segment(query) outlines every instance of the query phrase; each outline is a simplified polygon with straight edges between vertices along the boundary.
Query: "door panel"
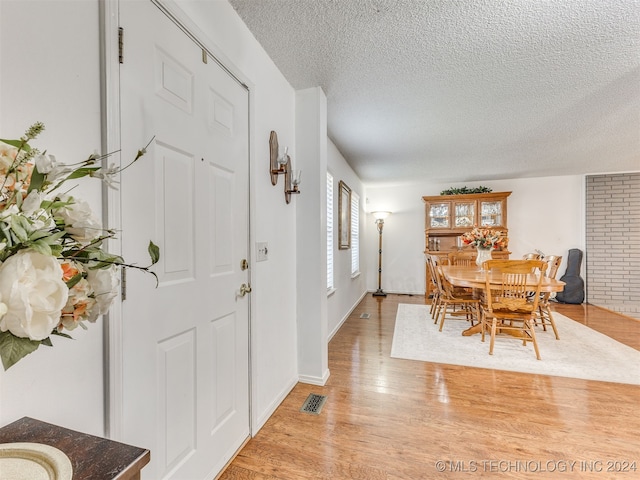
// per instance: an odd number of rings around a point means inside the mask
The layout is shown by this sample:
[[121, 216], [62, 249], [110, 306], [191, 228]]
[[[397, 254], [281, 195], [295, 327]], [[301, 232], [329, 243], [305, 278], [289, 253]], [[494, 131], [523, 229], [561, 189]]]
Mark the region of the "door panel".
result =
[[123, 173], [121, 188], [123, 254], [127, 260], [142, 265], [148, 263], [146, 249], [149, 239], [160, 245], [161, 260], [153, 269], [158, 275], [158, 287], [145, 275], [130, 273], [127, 280], [127, 300], [123, 302], [123, 440], [151, 449], [151, 463], [142, 470], [142, 479], [212, 479], [249, 435], [248, 298], [237, 295], [240, 284], [249, 282], [248, 272], [241, 270], [241, 261], [248, 256], [248, 92], [212, 60], [203, 64], [201, 49], [149, 1], [120, 2], [120, 21], [125, 33], [125, 61], [121, 69], [122, 151], [133, 152], [155, 137], [145, 156]]
[[182, 462], [195, 451], [197, 426], [194, 406], [196, 402], [197, 391], [195, 385], [195, 331], [191, 330], [158, 343], [158, 350], [159, 392], [159, 410], [160, 428], [164, 435], [164, 445], [154, 454], [158, 457], [158, 461], [168, 471]]
[[188, 113], [192, 113], [192, 103], [194, 95], [193, 89], [194, 81], [194, 73], [178, 61], [174, 59], [158, 45], [155, 45], [155, 91], [159, 97]]
[[236, 406], [234, 400], [234, 391], [235, 377], [232, 373], [234, 368], [228, 368], [234, 364], [235, 354], [235, 340], [237, 333], [235, 328], [236, 322], [234, 316], [228, 315], [213, 322], [211, 330], [212, 338], [212, 343], [215, 347], [214, 351], [212, 371], [216, 381], [211, 383], [214, 387], [212, 407], [212, 418], [211, 429], [212, 431], [224, 424], [226, 420], [232, 416]]
[[209, 189], [210, 211], [213, 215], [209, 223], [210, 227], [210, 237], [215, 240], [210, 243], [211, 251], [211, 275], [218, 275], [232, 272], [233, 249], [232, 227], [233, 221], [232, 215], [233, 207], [232, 203], [233, 181], [233, 174], [215, 165], [209, 164]]
[[194, 205], [195, 197], [183, 194], [185, 192], [195, 192], [194, 177], [194, 167], [195, 163], [194, 154], [187, 153], [157, 141], [155, 150], [158, 160], [158, 173], [155, 184], [156, 220], [156, 238], [162, 239], [164, 248], [163, 253], [164, 261], [160, 263], [162, 270], [157, 271], [161, 285], [177, 281], [193, 281], [195, 277], [194, 263], [195, 241]]

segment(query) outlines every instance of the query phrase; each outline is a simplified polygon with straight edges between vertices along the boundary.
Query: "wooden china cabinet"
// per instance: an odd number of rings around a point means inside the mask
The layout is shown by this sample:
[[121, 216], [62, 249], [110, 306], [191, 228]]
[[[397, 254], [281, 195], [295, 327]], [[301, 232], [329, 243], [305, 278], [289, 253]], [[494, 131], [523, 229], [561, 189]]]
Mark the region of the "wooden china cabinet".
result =
[[[446, 261], [448, 253], [456, 250], [473, 248], [461, 243], [460, 236], [476, 227], [496, 229], [508, 234], [507, 219], [507, 198], [512, 192], [493, 192], [489, 193], [451, 195], [422, 196], [425, 206], [425, 255], [437, 255], [441, 261]], [[492, 251], [492, 258], [508, 258], [510, 253], [506, 248]], [[428, 268], [425, 268], [426, 276], [426, 297], [431, 295], [431, 281]]]

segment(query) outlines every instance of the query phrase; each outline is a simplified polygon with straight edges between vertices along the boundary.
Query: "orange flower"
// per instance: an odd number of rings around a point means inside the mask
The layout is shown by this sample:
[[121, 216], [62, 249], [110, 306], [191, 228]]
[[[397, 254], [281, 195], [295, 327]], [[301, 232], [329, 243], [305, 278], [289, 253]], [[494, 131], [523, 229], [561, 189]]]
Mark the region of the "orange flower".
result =
[[61, 267], [63, 271], [63, 281], [68, 282], [68, 281], [79, 273], [79, 271], [73, 264], [66, 262], [61, 264]]
[[74, 309], [73, 313], [74, 321], [78, 321], [80, 317], [86, 313], [87, 309], [87, 303], [79, 303], [75, 305], [74, 304]]

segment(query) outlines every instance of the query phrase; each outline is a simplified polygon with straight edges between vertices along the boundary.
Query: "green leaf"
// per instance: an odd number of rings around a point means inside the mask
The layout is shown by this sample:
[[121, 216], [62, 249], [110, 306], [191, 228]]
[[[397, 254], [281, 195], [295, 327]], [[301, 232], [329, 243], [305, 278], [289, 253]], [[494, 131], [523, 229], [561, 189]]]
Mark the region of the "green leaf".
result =
[[28, 237], [27, 232], [23, 225], [24, 217], [19, 216], [14, 214], [11, 218], [11, 229], [17, 239], [21, 242], [27, 241]]
[[63, 207], [65, 207], [71, 204], [72, 202], [73, 201], [69, 200], [64, 201], [57, 199], [54, 201], [48, 201], [46, 200], [42, 202], [41, 207], [45, 209], [49, 209], [54, 211]]
[[0, 139], [0, 141], [1, 141], [9, 145], [13, 146], [17, 148], [21, 148], [28, 153], [31, 149], [29, 145], [21, 140], [14, 140]]
[[42, 341], [36, 341], [25, 338], [16, 337], [8, 331], [4, 332], [0, 332], [0, 355], [5, 371], [27, 355], [35, 351], [40, 345]]
[[69, 289], [73, 288], [81, 279], [82, 281], [83, 276], [81, 273], [77, 273], [79, 274], [74, 275], [70, 280], [66, 282], [66, 284], [68, 288]]
[[39, 172], [36, 166], [32, 172], [30, 184], [28, 190], [29, 193], [33, 190], [39, 190], [43, 187], [46, 177], [46, 175]]
[[53, 253], [51, 248], [48, 244], [44, 239], [40, 239], [40, 240], [31, 243], [30, 248], [31, 248], [41, 254], [49, 256]]
[[156, 245], [151, 241], [149, 242], [148, 251], [152, 261], [152, 265], [156, 264], [159, 261], [160, 257], [160, 250], [158, 246]]
[[[73, 341], [73, 337], [65, 333], [59, 332], [58, 331], [54, 329], [52, 332], [52, 335], [60, 336], [68, 339], [72, 339]], [[46, 340], [49, 340], [49, 343], [51, 343], [49, 338]], [[51, 345], [52, 347], [52, 344]]]
[[44, 241], [49, 245], [53, 247], [56, 244], [58, 244], [60, 239], [65, 236], [67, 232], [63, 230], [60, 231], [52, 234], [50, 234], [42, 239]]
[[84, 168], [79, 168], [74, 171], [67, 177], [66, 178], [67, 180], [72, 179], [76, 179], [84, 177], [100, 169], [100, 167], [82, 167]]
[[48, 238], [51, 233], [47, 230], [36, 230], [29, 236], [28, 240], [30, 241], [34, 241], [39, 240], [44, 238]]
[[123, 265], [124, 261], [121, 257], [115, 256], [111, 256], [104, 258], [92, 258], [85, 262], [90, 270], [92, 270], [108, 268], [114, 265], [118, 266]]

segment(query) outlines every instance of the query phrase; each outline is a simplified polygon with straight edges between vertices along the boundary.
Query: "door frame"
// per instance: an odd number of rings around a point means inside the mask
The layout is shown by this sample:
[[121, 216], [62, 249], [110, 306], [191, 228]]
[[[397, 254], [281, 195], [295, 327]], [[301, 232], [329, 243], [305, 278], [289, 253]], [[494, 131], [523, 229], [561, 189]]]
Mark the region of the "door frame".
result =
[[[121, 144], [119, 60], [119, 0], [99, 0], [100, 56], [101, 78], [101, 102], [102, 144], [104, 152], [118, 152], [112, 156], [111, 161], [126, 165], [128, 158], [126, 151], [123, 163], [120, 152]], [[220, 49], [177, 5], [173, 0], [148, 0], [164, 13], [207, 54], [207, 58], [217, 63], [242, 86], [248, 91], [248, 217], [247, 253], [249, 264], [248, 279], [251, 285], [254, 265], [251, 246], [254, 235], [254, 224], [255, 200], [251, 193], [254, 189], [252, 170], [255, 156], [252, 134], [254, 130], [254, 84], [224, 54]], [[123, 322], [122, 300], [114, 302], [103, 324], [104, 406], [104, 429], [106, 437], [116, 440], [122, 440], [123, 424]], [[250, 294], [248, 309], [248, 354], [249, 430], [251, 437], [255, 436], [253, 411], [256, 378], [251, 374], [255, 369], [255, 330], [253, 326], [254, 296]], [[102, 200], [103, 206], [102, 217], [108, 229], [121, 230], [121, 206], [120, 192], [103, 186]], [[108, 239], [107, 250], [114, 254], [122, 254], [121, 239]], [[123, 36], [124, 40], [123, 59], [126, 63], [126, 31]]]

